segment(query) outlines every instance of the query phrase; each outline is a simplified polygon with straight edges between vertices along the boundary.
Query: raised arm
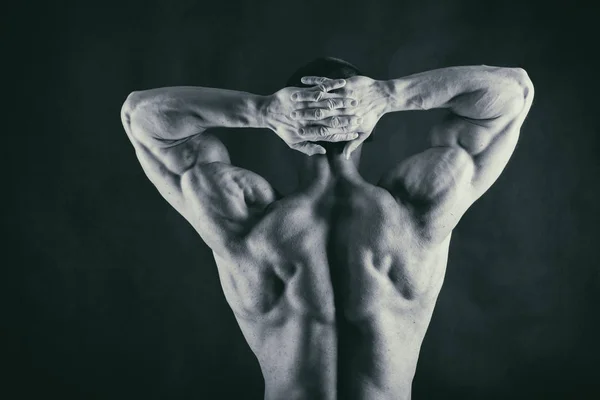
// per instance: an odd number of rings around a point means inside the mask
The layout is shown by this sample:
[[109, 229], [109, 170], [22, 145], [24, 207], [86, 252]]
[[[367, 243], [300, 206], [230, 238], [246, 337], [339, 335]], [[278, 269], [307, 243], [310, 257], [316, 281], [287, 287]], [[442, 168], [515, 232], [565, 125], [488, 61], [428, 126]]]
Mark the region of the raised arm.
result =
[[[323, 151], [322, 147], [308, 141], [313, 140], [346, 140], [354, 137], [339, 135], [324, 137], [320, 135], [302, 134], [302, 121], [297, 121], [288, 116], [296, 109], [291, 97], [299, 88], [285, 88], [269, 96], [262, 96], [244, 92], [202, 87], [169, 87], [136, 92], [129, 95], [122, 108], [121, 117], [125, 130], [135, 149], [139, 160], [148, 177], [162, 194], [196, 229], [211, 248], [217, 251], [232, 242], [232, 236], [243, 234], [251, 218], [275, 198], [274, 190], [263, 178], [251, 172], [230, 165], [229, 155], [223, 144], [207, 130], [218, 127], [241, 128], [270, 128], [291, 147], [310, 155]], [[326, 91], [342, 87], [346, 82], [336, 82], [327, 87]], [[299, 89], [303, 93], [310, 93], [314, 89]]]
[[451, 111], [443, 122], [435, 126], [431, 133], [431, 148], [413, 156], [401, 163], [382, 178], [381, 185], [414, 207], [428, 225], [428, 233], [438, 239], [443, 238], [452, 230], [469, 206], [481, 196], [497, 179], [506, 165], [516, 146], [521, 126], [532, 104], [534, 91], [531, 81], [524, 69], [481, 66], [469, 66], [439, 69], [385, 82], [384, 89], [387, 100], [387, 112], [444, 108]]
[[121, 116], [124, 128], [135, 149], [139, 160], [148, 177], [152, 181], [163, 196], [181, 213], [185, 198], [182, 189], [182, 178], [197, 167], [217, 162], [230, 164], [229, 155], [222, 142], [205, 130], [216, 127], [246, 128], [261, 127], [263, 123], [260, 111], [264, 98], [253, 94], [219, 89], [199, 87], [169, 87], [135, 92], [130, 94], [122, 107]]
[[[139, 161], [148, 177], [167, 201], [192, 224], [212, 250], [222, 251], [235, 232], [241, 230], [247, 207], [246, 200], [255, 197], [258, 204], [271, 201], [274, 195], [270, 185], [257, 175], [249, 173], [245, 174], [253, 184], [246, 187], [239, 187], [237, 177], [241, 171], [230, 165], [229, 155], [222, 142], [205, 130], [215, 127], [261, 127], [260, 108], [264, 98], [252, 94], [218, 89], [198, 87], [169, 87], [131, 93], [123, 105], [121, 115], [124, 128], [135, 149]], [[224, 198], [220, 186], [241, 195]], [[217, 174], [216, 168], [226, 173]], [[260, 188], [252, 191], [252, 187]]]
[[[449, 114], [442, 123], [435, 126], [431, 134], [431, 148], [404, 161], [383, 176], [379, 183], [401, 201], [414, 207], [431, 226], [436, 225], [440, 234], [445, 235], [451, 230], [467, 208], [489, 188], [498, 177], [508, 161], [516, 145], [521, 126], [532, 104], [534, 91], [531, 81], [524, 69], [483, 66], [465, 66], [439, 69], [416, 74], [397, 79], [382, 81], [360, 76], [349, 78], [346, 86], [339, 90], [342, 95], [357, 99], [359, 103], [354, 110], [356, 116], [363, 117], [364, 123], [355, 130], [361, 135], [346, 145], [345, 152], [348, 156], [370, 135], [376, 123], [385, 113], [415, 110], [447, 109]], [[311, 83], [321, 81], [320, 77], [306, 77], [302, 82]], [[316, 108], [316, 104], [309, 104], [305, 114]]]
[[504, 68], [484, 66], [468, 66], [439, 69], [389, 81], [384, 84], [388, 99], [387, 112], [411, 110], [428, 110], [438, 108], [448, 109], [451, 113], [444, 121], [433, 129], [431, 137], [434, 152], [439, 152], [441, 148], [447, 148], [458, 163], [465, 161], [464, 169], [472, 167], [470, 185], [472, 191], [471, 196], [473, 201], [486, 191], [498, 177], [508, 161], [515, 147], [521, 126], [531, 106], [534, 93], [533, 85], [526, 72], [519, 68]]

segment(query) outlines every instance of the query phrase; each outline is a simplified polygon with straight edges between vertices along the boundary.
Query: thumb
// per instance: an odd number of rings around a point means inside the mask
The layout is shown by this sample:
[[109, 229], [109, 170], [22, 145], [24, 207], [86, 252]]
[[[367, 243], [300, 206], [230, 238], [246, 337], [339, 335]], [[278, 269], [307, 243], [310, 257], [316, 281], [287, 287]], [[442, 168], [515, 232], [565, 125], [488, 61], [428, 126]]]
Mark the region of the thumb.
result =
[[307, 142], [301, 142], [303, 143], [298, 143], [290, 145], [291, 148], [297, 150], [310, 156], [317, 154], [326, 154], [326, 149], [321, 146], [313, 143]]

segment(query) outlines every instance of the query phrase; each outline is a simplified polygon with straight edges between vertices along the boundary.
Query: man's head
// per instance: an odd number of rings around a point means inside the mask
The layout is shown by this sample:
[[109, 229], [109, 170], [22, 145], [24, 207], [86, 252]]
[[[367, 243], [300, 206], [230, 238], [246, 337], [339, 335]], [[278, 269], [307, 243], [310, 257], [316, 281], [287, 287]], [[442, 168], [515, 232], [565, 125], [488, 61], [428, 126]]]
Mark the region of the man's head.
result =
[[[332, 79], [345, 79], [359, 75], [363, 75], [361, 71], [354, 65], [341, 59], [332, 57], [320, 57], [306, 64], [295, 71], [286, 82], [286, 87], [311, 87], [301, 82], [301, 78], [305, 76], [313, 76], [326, 77]], [[345, 143], [319, 142], [329, 153], [330, 151], [339, 152], [343, 149]], [[372, 134], [364, 141], [368, 142], [372, 140]]]
[[358, 75], [362, 75], [361, 71], [354, 65], [346, 61], [332, 57], [322, 57], [314, 60], [297, 69], [288, 80], [286, 86], [301, 87], [310, 87], [301, 82], [301, 78], [304, 76], [317, 76], [326, 77], [332, 79], [346, 79]]

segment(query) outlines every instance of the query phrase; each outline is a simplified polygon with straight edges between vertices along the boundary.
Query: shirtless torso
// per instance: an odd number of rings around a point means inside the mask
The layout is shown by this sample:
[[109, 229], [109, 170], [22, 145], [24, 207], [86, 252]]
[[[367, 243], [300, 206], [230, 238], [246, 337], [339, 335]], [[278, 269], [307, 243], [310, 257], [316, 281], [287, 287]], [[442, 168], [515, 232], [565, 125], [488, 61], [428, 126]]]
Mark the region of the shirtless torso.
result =
[[[254, 218], [242, 238], [228, 246], [235, 251], [215, 255], [224, 292], [250, 345], [259, 357], [275, 358], [261, 361], [261, 365], [278, 365], [278, 372], [296, 369], [309, 350], [301, 337], [312, 330], [320, 336], [311, 344], [321, 349], [312, 357], [318, 357], [320, 376], [302, 379], [323, 389], [327, 387], [323, 379], [345, 383], [345, 387], [337, 386], [336, 393], [364, 391], [360, 398], [386, 398], [375, 394], [380, 387], [395, 392], [410, 386], [420, 347], [442, 284], [448, 254], [449, 234], [441, 238], [428, 226], [427, 218], [434, 206], [430, 204], [413, 205], [408, 198], [396, 197], [382, 187], [373, 185], [362, 179], [355, 166], [317, 155], [315, 174], [310, 184], [284, 198], [276, 199]], [[220, 179], [218, 186], [228, 187], [224, 180], [234, 179], [241, 183], [249, 172], [223, 165], [210, 168], [211, 179]], [[288, 350], [298, 353], [281, 356], [283, 336]], [[457, 180], [453, 179], [446, 191], [458, 191]], [[189, 189], [196, 193], [207, 188], [193, 184]], [[206, 217], [202, 212], [197, 221], [202, 224]], [[277, 349], [268, 347], [270, 336]], [[277, 375], [280, 384], [285, 379]]]
[[[409, 398], [419, 352], [444, 278], [452, 229], [466, 210], [495, 180], [512, 153], [520, 126], [531, 104], [530, 97], [514, 115], [497, 125], [472, 125], [475, 129], [460, 136], [456, 119], [450, 119], [432, 132], [433, 147], [406, 160], [384, 176], [377, 186], [367, 182], [358, 174], [357, 166], [360, 150], [348, 161], [341, 152], [311, 156], [310, 178], [289, 196], [280, 197], [263, 178], [254, 173], [231, 165], [225, 148], [210, 134], [171, 136], [167, 145], [153, 145], [145, 134], [135, 134], [133, 108], [140, 109], [140, 99], [124, 108], [124, 124], [147, 174], [163, 195], [196, 229], [213, 251], [224, 293], [249, 344], [258, 359], [264, 375], [267, 399], [392, 399]], [[469, 142], [474, 131], [483, 129], [494, 134], [509, 132], [506, 138], [487, 138], [483, 146], [480, 141]], [[491, 169], [489, 158], [481, 148], [494, 147], [500, 161]], [[140, 133], [149, 131], [146, 113], [136, 126]], [[167, 121], [149, 124], [164, 129]], [[442, 137], [439, 132], [458, 131]], [[507, 129], [516, 120], [518, 126]]]

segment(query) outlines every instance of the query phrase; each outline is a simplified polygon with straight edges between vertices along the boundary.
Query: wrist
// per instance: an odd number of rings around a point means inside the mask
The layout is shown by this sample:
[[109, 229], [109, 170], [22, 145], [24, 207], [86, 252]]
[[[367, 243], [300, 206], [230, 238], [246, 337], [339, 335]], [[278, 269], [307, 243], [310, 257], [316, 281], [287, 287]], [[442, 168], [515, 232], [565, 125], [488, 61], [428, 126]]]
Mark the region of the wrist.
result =
[[233, 112], [239, 116], [240, 123], [239, 127], [250, 128], [261, 128], [265, 127], [266, 121], [265, 117], [266, 111], [266, 96], [251, 94], [247, 93], [239, 99], [242, 101], [238, 103], [238, 107]]
[[272, 129], [271, 127], [272, 125], [269, 120], [269, 115], [268, 111], [269, 105], [272, 99], [272, 95], [260, 96], [256, 96], [255, 103], [255, 111], [257, 128], [265, 128]]
[[419, 110], [423, 109], [414, 101], [410, 92], [411, 84], [409, 80], [402, 78], [379, 81], [379, 86], [386, 101], [386, 104], [384, 113], [396, 112], [400, 111]]
[[377, 83], [378, 89], [382, 95], [385, 102], [383, 113], [384, 114], [396, 111], [396, 95], [394, 85], [392, 80], [378, 80]]

